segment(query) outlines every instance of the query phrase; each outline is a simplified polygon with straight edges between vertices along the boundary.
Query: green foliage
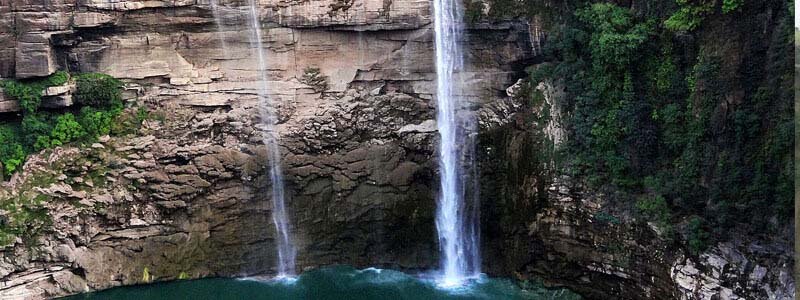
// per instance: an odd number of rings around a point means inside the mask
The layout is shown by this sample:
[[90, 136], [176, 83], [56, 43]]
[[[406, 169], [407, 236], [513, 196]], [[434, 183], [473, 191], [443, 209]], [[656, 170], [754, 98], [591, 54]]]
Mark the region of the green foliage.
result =
[[86, 136], [86, 132], [81, 125], [76, 119], [74, 115], [70, 113], [65, 113], [57, 118], [53, 130], [51, 131], [50, 140], [51, 145], [56, 146], [62, 145], [69, 142], [78, 140]]
[[78, 118], [78, 122], [90, 137], [96, 137], [106, 135], [111, 132], [111, 127], [116, 115], [113, 111], [107, 111], [99, 110], [89, 107], [82, 108]]
[[667, 48], [662, 54], [655, 58], [654, 62], [656, 65], [654, 74], [649, 74], [649, 76], [655, 79], [654, 81], [655, 85], [654, 88], [658, 93], [663, 94], [668, 93], [679, 85], [676, 81], [681, 80], [680, 76], [675, 76], [679, 73], [669, 48]]
[[662, 236], [668, 239], [673, 238], [674, 230], [672, 220], [672, 212], [664, 197], [660, 195], [658, 195], [651, 197], [646, 197], [641, 199], [636, 202], [636, 206], [642, 214], [646, 216], [661, 230]]
[[[130, 123], [116, 124], [115, 120], [122, 111], [121, 92], [121, 82], [105, 74], [84, 74], [76, 76], [77, 86], [76, 98], [80, 99], [79, 103], [84, 105], [77, 117], [71, 113], [58, 113], [38, 110], [43, 90], [51, 86], [63, 85], [71, 79], [68, 73], [60, 71], [46, 78], [19, 81], [9, 80], [0, 82], [4, 92], [20, 101], [24, 113], [21, 121], [0, 125], [0, 163], [2, 163], [2, 174], [9, 175], [19, 169], [29, 153], [75, 141], [87, 141], [111, 132], [113, 126], [122, 126], [131, 125]], [[138, 116], [132, 118], [136, 124]], [[140, 119], [137, 124], [142, 124]]]
[[0, 173], [7, 175], [13, 174], [24, 161], [27, 155], [24, 151], [22, 145], [19, 140], [18, 130], [10, 125], [4, 124], [0, 124], [0, 164], [2, 164], [2, 169]]
[[46, 208], [43, 207], [43, 202], [48, 198], [42, 195], [34, 197], [23, 192], [23, 194], [3, 200], [0, 204], [0, 209], [5, 212], [4, 218], [0, 218], [0, 248], [7, 246], [13, 243], [17, 237], [21, 237], [24, 243], [29, 243], [50, 223]]
[[635, 22], [630, 11], [615, 5], [607, 3], [598, 3], [576, 12], [577, 18], [587, 24], [587, 30], [593, 66], [600, 71], [613, 71], [618, 73], [628, 67], [632, 60], [637, 58], [636, 52], [648, 38], [652, 30], [648, 24]]
[[690, 31], [696, 29], [702, 22], [705, 16], [713, 11], [715, 5], [717, 0], [676, 0], [680, 7], [680, 9], [664, 22], [665, 28], [675, 31]]
[[139, 124], [140, 124], [146, 120], [151, 118], [151, 115], [149, 111], [146, 107], [142, 106], [141, 106], [137, 108], [136, 113], [136, 119]]
[[[610, 190], [622, 196], [615, 200], [636, 205], [640, 213], [671, 236], [675, 221], [691, 216], [699, 218], [688, 237], [690, 248], [700, 251], [705, 243], [736, 228], [742, 231], [763, 232], [773, 225], [779, 226], [791, 218], [794, 164], [792, 157], [794, 124], [793, 119], [793, 26], [785, 2], [754, 2], [710, 0], [684, 0], [672, 11], [661, 9], [637, 11], [607, 3], [597, 3], [580, 7], [570, 15], [562, 14], [563, 22], [552, 31], [545, 48], [546, 67], [531, 68], [529, 75], [532, 84], [547, 80], [563, 85], [566, 94], [558, 108], [567, 134], [561, 157], [569, 158], [567, 172], [584, 179], [594, 188]], [[776, 11], [775, 24], [768, 28], [770, 34], [757, 39], [744, 36], [711, 36], [688, 43], [675, 29], [692, 30], [710, 26], [736, 26], [728, 31], [746, 33], [764, 29], [758, 11]], [[731, 19], [724, 14], [734, 13], [744, 19], [739, 22], [711, 22], [711, 18]], [[657, 26], [672, 22], [682, 18], [680, 26]], [[531, 103], [539, 101], [539, 95], [530, 92]]]
[[[82, 95], [96, 95], [83, 104], [95, 104], [102, 107], [83, 106], [78, 117], [69, 112], [51, 112], [38, 110], [42, 90], [49, 86], [62, 85], [70, 79], [65, 72], [59, 72], [47, 78], [24, 81], [5, 81], [1, 83], [6, 93], [21, 100], [24, 111], [21, 120], [0, 124], [0, 176], [3, 179], [20, 169], [29, 153], [71, 142], [84, 142], [109, 133], [116, 117], [123, 111], [118, 89], [122, 86], [115, 79], [111, 80], [108, 76], [95, 74], [82, 77], [84, 81], [77, 90], [86, 89]], [[19, 238], [26, 244], [32, 243], [37, 235], [49, 225], [50, 219], [43, 204], [47, 197], [30, 193], [31, 188], [27, 188], [20, 194], [0, 199], [0, 210], [3, 214], [0, 218], [0, 248], [10, 245]], [[46, 186], [52, 182], [52, 178], [33, 175], [24, 184], [32, 186]], [[101, 185], [104, 180], [103, 174], [94, 174], [92, 181]], [[136, 119], [135, 113], [129, 113], [132, 119]], [[117, 93], [109, 89], [116, 86]]]
[[33, 113], [38, 109], [41, 103], [42, 92], [47, 88], [53, 86], [57, 86], [65, 84], [69, 79], [69, 74], [63, 71], [59, 71], [47, 77], [39, 79], [25, 80], [3, 80], [0, 84], [6, 94], [18, 100], [20, 106], [25, 113]]
[[529, 101], [528, 105], [533, 107], [542, 104], [545, 100], [545, 96], [543, 92], [537, 89], [539, 83], [547, 80], [554, 72], [554, 68], [552, 64], [542, 64], [537, 66], [534, 68], [529, 68], [526, 70], [529, 76], [528, 79], [528, 84], [523, 86], [523, 87], [528, 89], [525, 90], [520, 94], [527, 95], [530, 101]]
[[121, 93], [123, 85], [119, 80], [106, 74], [94, 73], [81, 74], [76, 76], [76, 80], [77, 90], [75, 94], [75, 99], [78, 104], [100, 108], [115, 109], [121, 109], [122, 105], [122, 97]]
[[41, 94], [42, 90], [38, 90], [31, 86], [16, 81], [10, 80], [3, 82], [2, 87], [6, 94], [18, 100], [20, 107], [26, 112], [32, 112], [39, 108], [41, 101]]
[[729, 13], [733, 12], [737, 10], [744, 4], [744, 0], [723, 0], [722, 3], [722, 9], [723, 13]]
[[140, 107], [133, 111], [128, 110], [117, 115], [115, 121], [110, 125], [110, 134], [121, 136], [131, 134], [140, 128], [144, 120], [152, 118], [154, 116], [144, 107]]
[[704, 229], [701, 218], [697, 216], [693, 216], [689, 219], [688, 226], [688, 243], [689, 249], [692, 254], [697, 255], [708, 248], [709, 238], [709, 233]]
[[616, 217], [608, 213], [604, 212], [599, 212], [594, 215], [594, 219], [598, 222], [602, 224], [612, 224], [616, 225], [621, 223], [619, 219], [619, 218]]
[[607, 3], [598, 3], [576, 11], [576, 26], [563, 33], [564, 40], [558, 45], [564, 47], [563, 57], [566, 63], [559, 64], [552, 73], [556, 76], [566, 76], [564, 81], [569, 81], [568, 91], [577, 94], [574, 100], [575, 111], [570, 114], [575, 135], [570, 141], [574, 147], [580, 149], [577, 162], [586, 168], [588, 173], [604, 174], [611, 173], [616, 184], [626, 185], [631, 183], [631, 179], [626, 176], [629, 168], [628, 161], [619, 151], [620, 140], [630, 133], [636, 130], [637, 123], [631, 121], [628, 115], [638, 107], [635, 91], [634, 73], [637, 69], [636, 64], [642, 57], [642, 47], [652, 34], [652, 22], [637, 22], [629, 10]]
[[55, 175], [51, 174], [34, 173], [22, 179], [25, 180], [20, 183], [21, 188], [18, 193], [9, 194], [4, 192], [0, 198], [0, 211], [4, 211], [0, 218], [0, 249], [13, 244], [18, 238], [26, 245], [32, 245], [36, 242], [36, 238], [45, 228], [51, 224], [51, 220], [47, 210], [43, 205], [51, 198], [33, 190], [33, 187], [37, 187], [48, 186], [55, 181]]
[[50, 114], [42, 112], [26, 114], [23, 118], [22, 125], [23, 140], [28, 150], [37, 151], [50, 147], [50, 134], [53, 129], [54, 119]]
[[[707, 16], [715, 12], [719, 0], [675, 0], [680, 7], [673, 15], [664, 22], [665, 27], [670, 30], [677, 31], [691, 31], [697, 29], [702, 23]], [[744, 3], [744, 0], [721, 0], [721, 11], [725, 14], [731, 13], [739, 10]]]

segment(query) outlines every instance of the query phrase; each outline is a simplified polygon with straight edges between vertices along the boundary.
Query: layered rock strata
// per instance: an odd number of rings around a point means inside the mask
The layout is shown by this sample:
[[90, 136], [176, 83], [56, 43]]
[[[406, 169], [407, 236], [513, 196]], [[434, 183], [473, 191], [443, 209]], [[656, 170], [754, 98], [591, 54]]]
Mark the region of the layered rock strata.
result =
[[[282, 152], [290, 210], [300, 269], [333, 264], [425, 270], [436, 265], [435, 232], [433, 228], [435, 123], [432, 96], [435, 92], [430, 6], [426, 1], [347, 2], [349, 7], [334, 1], [260, 3], [263, 44], [267, 54], [269, 82], [260, 82], [258, 65], [246, 20], [248, 9], [237, 2], [223, 2], [215, 13], [207, 3], [168, 1], [14, 3], [6, 12], [15, 31], [2, 31], [11, 41], [13, 56], [2, 56], [3, 77], [24, 78], [47, 75], [57, 70], [106, 73], [125, 81], [127, 101], [164, 115], [162, 119], [148, 121], [136, 135], [104, 139], [97, 144], [55, 149], [29, 158], [24, 171], [3, 186], [2, 197], [24, 200], [45, 199], [45, 224], [35, 235], [18, 237], [15, 244], [2, 250], [0, 296], [35, 299], [143, 282], [145, 270], [157, 280], [175, 279], [183, 272], [190, 277], [272, 275], [275, 262], [265, 150], [260, 139], [257, 92], [265, 85], [278, 107]], [[477, 26], [467, 37], [469, 59], [476, 62], [461, 74], [469, 109], [479, 110], [486, 127], [502, 124], [516, 108], [501, 91], [522, 75], [514, 63], [528, 59], [531, 53], [526, 24], [511, 22]]]

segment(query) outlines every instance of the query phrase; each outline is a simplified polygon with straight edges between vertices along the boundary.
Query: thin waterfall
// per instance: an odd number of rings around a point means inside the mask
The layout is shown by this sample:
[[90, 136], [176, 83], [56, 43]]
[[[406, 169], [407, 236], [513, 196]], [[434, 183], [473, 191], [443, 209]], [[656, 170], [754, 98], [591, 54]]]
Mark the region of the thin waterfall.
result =
[[[364, 28], [356, 28], [357, 32], [357, 37], [359, 56], [359, 68], [363, 67], [364, 61], [364, 53], [365, 49], [364, 40]], [[358, 24], [364, 24], [361, 26], [366, 26], [366, 1], [363, 1], [359, 4], [361, 8], [356, 10], [356, 14], [355, 23]]]
[[273, 203], [272, 218], [277, 230], [276, 242], [278, 255], [278, 278], [287, 277], [295, 275], [295, 263], [296, 251], [290, 237], [290, 228], [285, 205], [285, 198], [283, 177], [281, 167], [281, 158], [279, 146], [279, 136], [276, 130], [277, 118], [277, 112], [270, 98], [267, 94], [267, 74], [266, 59], [262, 44], [262, 37], [259, 19], [259, 10], [256, 0], [250, 0], [250, 18], [253, 35], [253, 43], [257, 53], [258, 63], [261, 85], [258, 89], [259, 103], [261, 119], [261, 125], [264, 131], [263, 140], [268, 152], [269, 173], [272, 184], [272, 199]]
[[406, 40], [401, 48], [401, 68], [399, 72], [401, 77], [405, 78], [411, 74], [411, 70], [413, 66], [410, 63], [409, 59], [412, 54], [412, 35], [409, 34], [406, 38]]
[[217, 37], [219, 38], [223, 52], [224, 58], [230, 58], [228, 51], [227, 43], [225, 39], [224, 34], [226, 30], [225, 26], [222, 21], [222, 17], [220, 13], [221, 13], [219, 9], [218, 0], [210, 0], [210, 4], [217, 29]]
[[466, 190], [477, 190], [475, 181], [468, 182], [467, 178], [474, 177], [474, 135], [469, 134], [476, 127], [473, 115], [462, 109], [458, 78], [455, 73], [463, 69], [464, 59], [460, 43], [463, 36], [463, 25], [462, 10], [458, 0], [434, 0], [435, 60], [437, 79], [437, 125], [440, 136], [439, 155], [440, 189], [436, 218], [436, 224], [441, 254], [441, 275], [440, 284], [446, 286], [456, 286], [480, 272], [480, 260], [478, 248], [479, 238], [477, 223], [477, 193], [466, 194]]

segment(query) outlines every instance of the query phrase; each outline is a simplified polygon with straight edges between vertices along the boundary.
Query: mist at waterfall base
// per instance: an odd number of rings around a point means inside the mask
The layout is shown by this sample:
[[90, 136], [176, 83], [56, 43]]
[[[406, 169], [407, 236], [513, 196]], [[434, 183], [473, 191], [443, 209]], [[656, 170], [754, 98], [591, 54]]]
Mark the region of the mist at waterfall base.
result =
[[371, 269], [359, 270], [344, 266], [336, 266], [305, 272], [293, 281], [282, 280], [264, 281], [245, 279], [216, 278], [193, 280], [182, 280], [163, 283], [115, 288], [99, 292], [83, 294], [65, 298], [69, 300], [94, 299], [137, 300], [173, 300], [177, 299], [208, 300], [246, 299], [295, 300], [303, 299], [318, 300], [391, 300], [397, 299], [432, 300], [472, 300], [495, 299], [500, 300], [553, 299], [562, 300], [581, 299], [576, 294], [564, 289], [546, 289], [542, 287], [533, 287], [523, 290], [509, 280], [503, 279], [479, 278], [461, 287], [450, 289], [442, 288], [434, 281], [391, 270]]

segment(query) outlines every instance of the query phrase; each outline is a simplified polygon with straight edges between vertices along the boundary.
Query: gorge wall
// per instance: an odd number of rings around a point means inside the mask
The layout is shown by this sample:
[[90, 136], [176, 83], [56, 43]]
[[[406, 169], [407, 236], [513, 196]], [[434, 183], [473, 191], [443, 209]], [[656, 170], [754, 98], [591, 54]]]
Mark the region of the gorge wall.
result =
[[701, 253], [693, 254], [665, 240], [651, 222], [627, 215], [604, 194], [592, 191], [579, 180], [563, 175], [556, 175], [547, 169], [552, 162], [537, 152], [550, 147], [533, 121], [540, 110], [528, 108], [520, 111], [504, 126], [484, 132], [481, 145], [486, 151], [481, 161], [482, 179], [482, 205], [484, 260], [488, 262], [485, 271], [491, 274], [501, 274], [523, 280], [541, 278], [549, 285], [569, 287], [589, 299], [794, 299], [795, 283], [792, 277], [792, 248], [783, 238], [769, 239], [745, 237], [720, 242]]
[[[241, 2], [220, 3], [218, 26], [208, 3], [163, 1], [83, 2], [14, 2], [4, 8], [4, 35], [3, 78], [23, 78], [48, 75], [58, 69], [74, 72], [102, 72], [126, 81], [126, 98], [163, 114], [163, 121], [148, 120], [136, 136], [108, 138], [90, 147], [57, 149], [29, 159], [23, 172], [4, 185], [2, 198], [45, 199], [44, 228], [31, 240], [21, 238], [2, 252], [2, 296], [40, 298], [143, 282], [145, 270], [157, 279], [177, 278], [182, 272], [191, 277], [272, 274], [275, 260], [265, 153], [258, 128], [257, 92], [262, 84], [246, 21], [248, 10]], [[318, 1], [310, 2], [261, 2], [261, 16], [270, 82], [266, 83], [280, 114], [279, 128], [290, 210], [300, 269], [335, 264], [390, 267], [401, 269], [428, 269], [435, 266], [437, 253], [433, 228], [435, 149], [433, 38], [428, 1], [362, 2]], [[471, 109], [480, 110], [485, 126], [499, 126], [515, 109], [503, 92], [520, 74], [514, 63], [531, 58], [527, 24], [510, 22], [477, 26], [467, 37], [469, 61], [475, 61], [463, 75]]]
[[[0, 249], [0, 297], [37, 299], [145, 282], [147, 273], [159, 281], [187, 277], [268, 275], [274, 273], [275, 255], [265, 151], [257, 124], [259, 76], [248, 29], [246, 3], [221, 0], [217, 25], [209, 3], [201, 1], [0, 1], [0, 78], [25, 78], [47, 75], [57, 70], [106, 73], [126, 81], [126, 98], [161, 114], [163, 118], [145, 121], [142, 129], [133, 136], [109, 137], [86, 147], [60, 147], [31, 157], [21, 172], [0, 187], [0, 198], [21, 202], [39, 201], [43, 208], [35, 235], [19, 237], [13, 245]], [[300, 269], [335, 264], [417, 270], [436, 268], [438, 257], [433, 218], [436, 190], [433, 41], [429, 1], [409, 1], [271, 1], [259, 1], [269, 69], [269, 94], [277, 103], [288, 199]], [[652, 228], [635, 223], [597, 223], [594, 218], [603, 197], [582, 192], [579, 185], [536, 170], [537, 161], [525, 159], [540, 146], [531, 136], [532, 127], [524, 120], [538, 110], [507, 94], [506, 88], [518, 81], [534, 57], [530, 26], [524, 22], [473, 23], [464, 42], [469, 67], [460, 75], [469, 107], [480, 115], [483, 184], [482, 219], [485, 270], [490, 274], [526, 279], [539, 276], [548, 284], [568, 286], [590, 298], [672, 298], [703, 299], [725, 295], [787, 295], [795, 289], [784, 260], [751, 263], [758, 254], [741, 254], [740, 245], [711, 249], [705, 259], [693, 262], [678, 254], [665, 254]], [[0, 110], [13, 115], [15, 100], [0, 96]]]

